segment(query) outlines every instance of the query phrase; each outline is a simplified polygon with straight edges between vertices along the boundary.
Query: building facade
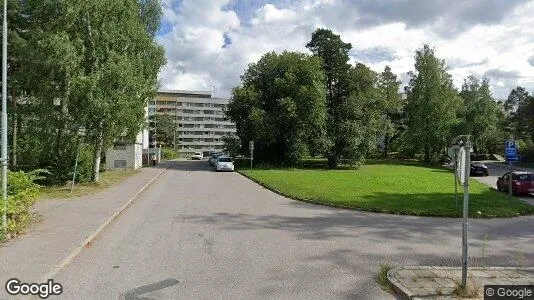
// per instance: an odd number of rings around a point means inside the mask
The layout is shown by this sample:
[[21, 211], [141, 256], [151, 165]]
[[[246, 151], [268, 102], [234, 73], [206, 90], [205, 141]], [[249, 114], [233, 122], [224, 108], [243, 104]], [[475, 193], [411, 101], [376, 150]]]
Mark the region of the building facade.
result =
[[222, 151], [224, 147], [223, 137], [227, 135], [235, 135], [236, 131], [235, 125], [231, 122], [226, 120], [225, 113], [229, 100], [220, 98], [213, 98], [210, 91], [160, 90], [157, 97], [152, 105], [155, 109], [155, 114], [166, 114], [172, 116], [175, 126], [175, 143], [181, 157], [189, 157], [196, 152], [202, 152], [205, 154], [212, 152]]
[[[115, 142], [114, 146], [106, 150], [106, 170], [125, 169], [137, 169], [143, 167], [143, 152], [147, 151], [149, 147], [148, 134], [148, 128], [141, 128], [134, 141], [125, 142], [117, 141]], [[145, 108], [145, 118], [148, 118], [148, 108]]]

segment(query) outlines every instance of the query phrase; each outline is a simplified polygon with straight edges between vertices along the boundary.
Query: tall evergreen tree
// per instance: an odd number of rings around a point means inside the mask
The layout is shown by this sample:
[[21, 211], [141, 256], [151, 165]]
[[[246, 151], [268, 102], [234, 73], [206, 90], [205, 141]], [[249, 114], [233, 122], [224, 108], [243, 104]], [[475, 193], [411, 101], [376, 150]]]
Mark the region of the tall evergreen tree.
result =
[[348, 54], [352, 46], [350, 43], [344, 43], [341, 39], [339, 35], [334, 34], [331, 30], [320, 28], [313, 33], [310, 41], [306, 46], [313, 54], [321, 58], [323, 68], [325, 75], [325, 79], [327, 106], [327, 122], [328, 144], [324, 155], [328, 158], [329, 167], [334, 168], [337, 166], [343, 152], [348, 153], [344, 147], [348, 142], [348, 133], [342, 130], [347, 127], [339, 126], [346, 121], [343, 118], [343, 109], [344, 103], [350, 94], [349, 87], [349, 75], [350, 65], [348, 64], [349, 58]]

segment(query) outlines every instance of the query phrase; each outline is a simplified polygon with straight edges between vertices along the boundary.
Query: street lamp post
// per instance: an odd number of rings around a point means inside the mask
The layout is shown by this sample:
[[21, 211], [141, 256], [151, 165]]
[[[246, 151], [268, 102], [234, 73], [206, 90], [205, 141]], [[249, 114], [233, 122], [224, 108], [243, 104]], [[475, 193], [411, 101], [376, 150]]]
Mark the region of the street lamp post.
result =
[[7, 0], [4, 0], [3, 12], [2, 49], [2, 101], [1, 124], [1, 152], [2, 174], [2, 192], [3, 212], [2, 221], [5, 234], [7, 235], [7, 209], [8, 205], [7, 192], [7, 167], [8, 163], [7, 152]]
[[81, 137], [85, 136], [85, 128], [80, 128], [78, 131], [77, 136], [78, 134], [78, 140], [76, 150], [77, 151], [76, 154], [75, 163], [72, 181], [71, 186], [70, 194], [72, 195], [73, 189], [74, 188], [76, 175], [78, 163], [79, 153], [80, 149], [79, 140]]

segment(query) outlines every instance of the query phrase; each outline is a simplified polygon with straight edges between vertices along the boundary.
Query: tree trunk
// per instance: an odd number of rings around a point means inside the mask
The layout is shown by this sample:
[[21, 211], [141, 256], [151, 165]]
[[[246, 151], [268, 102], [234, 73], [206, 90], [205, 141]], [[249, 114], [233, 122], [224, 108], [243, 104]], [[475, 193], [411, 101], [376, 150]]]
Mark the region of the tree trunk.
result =
[[93, 172], [91, 178], [93, 182], [98, 182], [99, 180], [100, 165], [101, 159], [101, 154], [103, 146], [103, 136], [102, 127], [99, 131], [98, 135], [93, 152]]
[[13, 168], [16, 168], [17, 164], [17, 144], [18, 124], [17, 103], [17, 99], [14, 92], [12, 91], [11, 95], [12, 99], [13, 117], [13, 124], [12, 145], [12, 156], [11, 163]]
[[384, 140], [384, 158], [387, 158], [388, 157], [389, 147], [389, 142], [390, 138], [388, 134], [386, 134]]

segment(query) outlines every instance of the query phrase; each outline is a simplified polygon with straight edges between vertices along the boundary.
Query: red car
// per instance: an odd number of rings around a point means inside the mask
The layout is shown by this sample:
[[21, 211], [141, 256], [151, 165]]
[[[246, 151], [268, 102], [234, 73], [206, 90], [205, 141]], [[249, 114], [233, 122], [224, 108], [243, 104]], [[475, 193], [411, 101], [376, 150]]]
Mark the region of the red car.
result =
[[[514, 171], [512, 174], [512, 192], [514, 195], [534, 193], [534, 173], [529, 172]], [[509, 183], [508, 179], [509, 177], [509, 173], [507, 173], [497, 179], [497, 189], [500, 191], [507, 191], [508, 193], [509, 187]]]

